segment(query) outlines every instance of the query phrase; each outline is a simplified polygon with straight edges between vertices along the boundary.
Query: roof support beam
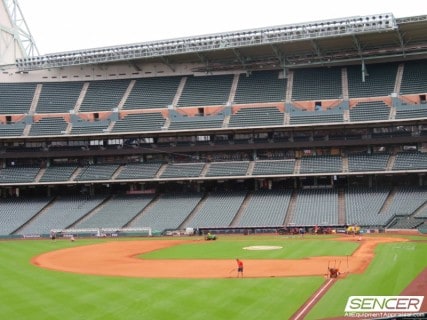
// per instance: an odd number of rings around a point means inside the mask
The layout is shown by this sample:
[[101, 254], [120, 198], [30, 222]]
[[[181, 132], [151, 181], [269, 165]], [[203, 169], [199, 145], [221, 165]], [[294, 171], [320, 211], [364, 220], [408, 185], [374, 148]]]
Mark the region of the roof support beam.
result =
[[406, 42], [405, 40], [405, 34], [403, 33], [398, 29], [396, 29], [396, 32], [402, 52], [403, 57], [406, 57], [406, 53], [405, 48], [407, 40]]
[[315, 53], [319, 59], [320, 61], [322, 57], [322, 53], [316, 41], [312, 39], [311, 41], [310, 41]]
[[175, 72], [175, 68], [173, 68], [168, 58], [163, 56], [161, 57], [160, 57], [162, 61], [165, 65], [171, 69], [171, 71]]
[[238, 49], [234, 48], [233, 47], [233, 52], [234, 54], [237, 58], [239, 62], [242, 66], [244, 69], [246, 66], [246, 58], [243, 56], [242, 55]]

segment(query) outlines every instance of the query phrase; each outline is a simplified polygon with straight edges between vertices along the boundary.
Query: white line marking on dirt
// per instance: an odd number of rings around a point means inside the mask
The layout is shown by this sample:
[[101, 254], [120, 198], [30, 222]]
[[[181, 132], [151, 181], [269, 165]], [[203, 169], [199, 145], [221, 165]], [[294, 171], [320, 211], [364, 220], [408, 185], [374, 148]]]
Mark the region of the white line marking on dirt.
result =
[[321, 288], [307, 304], [293, 319], [294, 320], [298, 320], [314, 302], [319, 296], [321, 294], [327, 289], [334, 280], [335, 279], [329, 279], [327, 283]]

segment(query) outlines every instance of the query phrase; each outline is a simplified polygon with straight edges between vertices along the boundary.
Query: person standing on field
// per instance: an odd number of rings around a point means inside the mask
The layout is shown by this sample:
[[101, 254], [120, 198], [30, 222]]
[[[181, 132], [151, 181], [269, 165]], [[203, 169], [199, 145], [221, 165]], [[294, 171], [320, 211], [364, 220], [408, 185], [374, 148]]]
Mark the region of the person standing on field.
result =
[[243, 278], [243, 270], [244, 268], [243, 263], [240, 259], [236, 259], [237, 265], [237, 277], [239, 277]]

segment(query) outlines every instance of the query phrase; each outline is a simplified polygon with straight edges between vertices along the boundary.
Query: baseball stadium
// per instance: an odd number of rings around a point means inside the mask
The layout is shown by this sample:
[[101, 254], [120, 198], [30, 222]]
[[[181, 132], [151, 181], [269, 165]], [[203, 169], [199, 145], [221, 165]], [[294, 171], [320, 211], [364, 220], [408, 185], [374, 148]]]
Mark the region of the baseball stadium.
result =
[[427, 152], [427, 15], [396, 18], [393, 13], [379, 13], [194, 36], [40, 55], [17, 0], [0, 1], [0, 261], [0, 313], [3, 319], [186, 319], [272, 319], [427, 319]]

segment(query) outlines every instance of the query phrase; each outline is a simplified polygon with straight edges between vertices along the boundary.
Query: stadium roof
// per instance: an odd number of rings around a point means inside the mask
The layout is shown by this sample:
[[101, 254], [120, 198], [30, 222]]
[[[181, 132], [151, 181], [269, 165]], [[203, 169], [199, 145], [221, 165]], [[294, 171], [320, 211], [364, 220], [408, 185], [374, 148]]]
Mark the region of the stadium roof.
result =
[[226, 70], [245, 70], [249, 71], [262, 69], [297, 68], [315, 66], [329, 66], [362, 63], [396, 61], [404, 59], [423, 59], [427, 57], [427, 15], [395, 19], [391, 12], [366, 16], [359, 16], [246, 30], [134, 44], [66, 52], [18, 59], [16, 65], [19, 71], [27, 71], [61, 67], [96, 64], [129, 63], [138, 70], [143, 63], [165, 63], [173, 69], [174, 64], [188, 63], [199, 65], [192, 72], [212, 72]]

